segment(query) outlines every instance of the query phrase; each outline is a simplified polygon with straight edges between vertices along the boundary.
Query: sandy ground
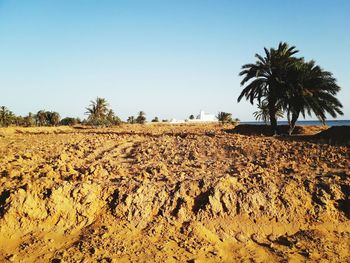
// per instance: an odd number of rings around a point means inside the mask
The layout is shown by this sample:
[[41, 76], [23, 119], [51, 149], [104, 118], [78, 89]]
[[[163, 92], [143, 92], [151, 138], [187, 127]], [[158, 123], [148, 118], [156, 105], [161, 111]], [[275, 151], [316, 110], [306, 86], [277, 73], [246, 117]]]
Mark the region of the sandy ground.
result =
[[0, 262], [242, 262], [298, 262], [303, 261], [332, 262], [350, 262], [350, 147], [304, 142], [276, 137], [250, 136], [227, 133], [223, 127], [210, 125], [184, 126], [139, 126], [135, 125], [109, 129], [39, 128], [17, 129], [0, 129]]

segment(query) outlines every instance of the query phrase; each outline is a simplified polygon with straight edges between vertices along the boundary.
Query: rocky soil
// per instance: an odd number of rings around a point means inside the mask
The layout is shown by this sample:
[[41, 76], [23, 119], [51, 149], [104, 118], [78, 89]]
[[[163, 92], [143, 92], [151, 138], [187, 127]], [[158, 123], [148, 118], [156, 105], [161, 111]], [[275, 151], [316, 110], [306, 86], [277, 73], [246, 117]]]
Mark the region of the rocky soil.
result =
[[0, 262], [228, 262], [243, 261], [252, 262], [319, 261], [350, 262], [350, 147], [339, 146], [288, 139], [282, 137], [250, 136], [228, 133], [226, 128], [212, 125], [172, 126], [133, 125], [110, 129], [76, 129], [70, 128], [2, 129], [0, 135]]

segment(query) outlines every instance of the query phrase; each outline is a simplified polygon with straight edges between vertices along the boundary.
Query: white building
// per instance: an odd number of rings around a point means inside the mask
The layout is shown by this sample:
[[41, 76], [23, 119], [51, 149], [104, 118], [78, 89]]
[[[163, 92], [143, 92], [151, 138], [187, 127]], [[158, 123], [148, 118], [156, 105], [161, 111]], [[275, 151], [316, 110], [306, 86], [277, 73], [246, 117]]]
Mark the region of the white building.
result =
[[186, 120], [189, 122], [216, 122], [218, 121], [215, 115], [214, 114], [206, 113], [202, 110], [201, 110], [199, 115], [197, 115], [195, 119], [191, 120]]
[[202, 109], [196, 119], [197, 120], [205, 122], [213, 122], [217, 121], [217, 120], [214, 114], [205, 113]]
[[200, 115], [197, 115], [195, 119], [178, 120], [174, 118], [169, 121], [169, 123], [175, 124], [188, 123], [193, 123], [210, 122], [216, 122], [218, 121], [215, 115], [214, 114], [206, 113], [202, 110], [201, 110], [199, 114]]

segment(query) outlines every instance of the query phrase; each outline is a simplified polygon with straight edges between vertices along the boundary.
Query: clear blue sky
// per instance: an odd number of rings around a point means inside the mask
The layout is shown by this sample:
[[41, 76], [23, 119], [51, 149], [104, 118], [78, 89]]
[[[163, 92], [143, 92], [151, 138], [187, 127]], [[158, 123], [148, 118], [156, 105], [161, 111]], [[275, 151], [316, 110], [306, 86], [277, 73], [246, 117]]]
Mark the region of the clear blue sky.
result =
[[90, 100], [98, 96], [106, 98], [116, 113], [124, 119], [142, 110], [146, 112], [148, 118], [185, 118], [201, 109], [213, 113], [226, 110], [242, 120], [251, 120], [255, 107], [246, 102], [236, 103], [237, 98], [241, 90], [239, 73], [241, 65], [255, 61], [254, 53], [262, 53], [264, 47], [276, 46], [279, 41], [285, 41], [297, 47], [306, 59], [313, 59], [325, 69], [334, 73], [342, 90], [338, 96], [344, 106], [344, 116], [340, 119], [350, 119], [350, 33], [350, 1], [345, 0], [325, 1], [279, 1], [190, 1], [97, 1], [82, 0], [36, 1], [0, 1], [0, 105], [4, 105], [16, 113], [22, 115], [42, 109], [59, 111], [62, 116], [83, 116]]

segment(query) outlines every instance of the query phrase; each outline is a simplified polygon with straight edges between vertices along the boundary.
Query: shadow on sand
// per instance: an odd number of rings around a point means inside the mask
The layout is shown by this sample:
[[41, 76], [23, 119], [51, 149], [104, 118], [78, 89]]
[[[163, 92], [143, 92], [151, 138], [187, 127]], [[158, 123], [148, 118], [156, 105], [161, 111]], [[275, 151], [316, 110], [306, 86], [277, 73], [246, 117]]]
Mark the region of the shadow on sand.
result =
[[[282, 125], [278, 127], [278, 135], [275, 137], [281, 140], [288, 141], [305, 141], [309, 142], [326, 144], [337, 145], [341, 145], [350, 146], [350, 126], [334, 126], [329, 128], [326, 126], [296, 126], [294, 130], [292, 136], [288, 135], [288, 125]], [[228, 133], [245, 135], [250, 136], [273, 136], [273, 133], [269, 125], [255, 125], [243, 124], [239, 125], [232, 129], [223, 130]]]

